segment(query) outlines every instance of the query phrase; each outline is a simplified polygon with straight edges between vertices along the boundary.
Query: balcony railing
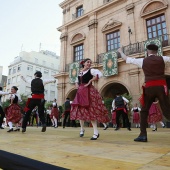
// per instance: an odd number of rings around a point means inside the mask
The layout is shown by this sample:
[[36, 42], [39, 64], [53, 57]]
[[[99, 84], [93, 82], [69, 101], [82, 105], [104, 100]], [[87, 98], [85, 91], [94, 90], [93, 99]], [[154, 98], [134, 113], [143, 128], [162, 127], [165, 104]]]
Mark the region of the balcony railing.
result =
[[[144, 51], [144, 40], [143, 42], [139, 42], [132, 44], [123, 47], [123, 51], [127, 56], [139, 53], [143, 53]], [[162, 40], [162, 47], [170, 46], [170, 36], [168, 35], [164, 35], [156, 38], [161, 38]], [[103, 62], [103, 58], [106, 52], [104, 53], [102, 53], [97, 56], [97, 62], [101, 64]], [[120, 54], [118, 52], [117, 55], [118, 53], [118, 58], [120, 58]]]
[[79, 14], [77, 12], [73, 14], [72, 13], [72, 18], [73, 20], [82, 16], [83, 14], [84, 16], [84, 10], [80, 11], [82, 12], [81, 15], [77, 15]]
[[[123, 51], [127, 56], [139, 53], [143, 53], [144, 51], [144, 40], [143, 42], [139, 42], [125, 46], [123, 47]], [[164, 35], [160, 37], [158, 37], [162, 39], [162, 47], [170, 46], [170, 36], [168, 35]], [[103, 53], [102, 53], [97, 56], [97, 61], [93, 61], [99, 64], [102, 64], [103, 62], [103, 58], [106, 53], [107, 52]], [[66, 64], [65, 68], [65, 72], [69, 72], [69, 66], [71, 63], [70, 64]], [[117, 52], [118, 58], [121, 58], [120, 54]], [[117, 50], [116, 48], [115, 51], [117, 51]], [[77, 61], [80, 62], [82, 61]]]

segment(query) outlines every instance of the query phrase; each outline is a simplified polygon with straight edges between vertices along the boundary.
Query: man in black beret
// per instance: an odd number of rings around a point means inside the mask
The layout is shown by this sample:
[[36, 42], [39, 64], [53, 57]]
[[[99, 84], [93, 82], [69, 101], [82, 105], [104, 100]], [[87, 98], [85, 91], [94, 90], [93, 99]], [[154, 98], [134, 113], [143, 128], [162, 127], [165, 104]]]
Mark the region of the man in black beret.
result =
[[156, 98], [158, 98], [162, 110], [165, 117], [169, 120], [170, 120], [170, 104], [168, 92], [168, 88], [166, 82], [164, 70], [165, 70], [165, 63], [170, 62], [170, 57], [164, 56], [157, 56], [158, 48], [158, 46], [154, 44], [151, 44], [147, 46], [147, 57], [145, 58], [138, 58], [140, 59], [132, 58], [128, 57], [123, 53], [121, 47], [118, 51], [123, 59], [127, 61], [125, 62], [137, 65], [140, 68], [142, 68], [145, 76], [145, 84], [143, 87], [143, 92], [142, 101], [143, 105], [140, 113], [141, 117], [140, 128], [141, 131], [138, 137], [134, 139], [134, 141], [141, 142], [147, 142], [147, 130], [146, 132], [147, 125], [147, 121], [149, 109], [152, 103], [155, 99]]

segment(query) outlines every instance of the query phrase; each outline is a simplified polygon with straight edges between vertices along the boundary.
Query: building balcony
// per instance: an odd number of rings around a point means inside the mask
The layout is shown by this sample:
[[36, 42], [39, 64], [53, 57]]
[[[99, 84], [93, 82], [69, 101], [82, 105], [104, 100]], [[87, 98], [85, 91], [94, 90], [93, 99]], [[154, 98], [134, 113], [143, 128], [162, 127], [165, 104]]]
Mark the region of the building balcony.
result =
[[[123, 47], [123, 52], [128, 56], [136, 54], [139, 54], [144, 53], [144, 45], [145, 41], [141, 42], [138, 42], [133, 44], [129, 44], [129, 45]], [[165, 47], [170, 46], [170, 36], [168, 35], [162, 35], [164, 36], [156, 37], [162, 39], [162, 47]], [[107, 52], [99, 54], [98, 54], [97, 58], [97, 62], [98, 64], [102, 64], [103, 62], [103, 58], [104, 56]], [[118, 54], [118, 58], [120, 58], [121, 57], [119, 53], [116, 54]], [[116, 52], [116, 49], [115, 50]]]
[[84, 15], [84, 9], [83, 11], [82, 9], [81, 14], [80, 13], [78, 14], [77, 12], [73, 14], [72, 15], [72, 19], [74, 20]]
[[[144, 45], [145, 41], [141, 42], [137, 42], [133, 44], [130, 44], [126, 46], [122, 47], [123, 48], [123, 52], [128, 56], [138, 54], [143, 54], [144, 52]], [[165, 47], [170, 46], [170, 35], [162, 35], [164, 36], [156, 37], [162, 39], [162, 47]], [[105, 53], [98, 54], [97, 57], [97, 61], [95, 61], [93, 62], [101, 65], [103, 62], [104, 55], [108, 52], [103, 52]], [[69, 66], [71, 63], [67, 64], [66, 63], [65, 70], [63, 71], [68, 72], [69, 72]], [[118, 59], [121, 58], [120, 54], [117, 52]], [[117, 49], [113, 50], [116, 51], [117, 51]], [[78, 62], [80, 62], [79, 60]]]

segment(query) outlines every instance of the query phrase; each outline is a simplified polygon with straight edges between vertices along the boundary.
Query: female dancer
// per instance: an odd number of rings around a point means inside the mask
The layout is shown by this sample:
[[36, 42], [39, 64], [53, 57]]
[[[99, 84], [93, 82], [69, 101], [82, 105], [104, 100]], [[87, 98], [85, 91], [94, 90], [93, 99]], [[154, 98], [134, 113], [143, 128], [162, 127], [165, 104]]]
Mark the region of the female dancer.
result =
[[76, 87], [78, 88], [75, 99], [74, 100], [71, 105], [72, 105], [71, 112], [70, 114], [71, 120], [80, 120], [80, 124], [81, 128], [80, 133], [80, 137], [84, 137], [84, 121], [88, 121], [90, 120], [93, 126], [94, 131], [94, 135], [92, 136], [91, 140], [95, 140], [99, 137], [99, 133], [97, 127], [97, 121], [104, 123], [109, 121], [108, 112], [106, 108], [102, 102], [102, 98], [99, 93], [94, 87], [91, 82], [98, 80], [102, 75], [102, 74], [99, 70], [90, 68], [91, 66], [92, 61], [88, 58], [86, 59], [79, 64], [81, 64], [83, 68], [80, 73], [78, 77], [78, 82], [77, 80]]
[[142, 110], [137, 106], [137, 102], [132, 109], [131, 111], [133, 114], [133, 123], [137, 124], [136, 125], [136, 128], [140, 128], [140, 114], [138, 113]]
[[15, 86], [14, 85], [11, 89], [11, 93], [12, 93], [10, 97], [10, 103], [9, 107], [8, 107], [5, 109], [6, 113], [6, 119], [8, 124], [10, 128], [7, 132], [9, 132], [13, 131], [13, 123], [15, 124], [16, 128], [14, 131], [20, 131], [20, 127], [19, 129], [18, 124], [19, 123], [22, 117], [21, 111], [21, 107], [18, 105], [18, 101], [21, 101], [20, 97], [17, 93], [18, 88]]
[[157, 131], [157, 127], [156, 123], [159, 122], [160, 122], [160, 123], [164, 129], [165, 125], [164, 124], [162, 121], [162, 115], [158, 102], [160, 101], [156, 100], [157, 101], [153, 102], [149, 110], [148, 121], [148, 123], [153, 125], [153, 130], [151, 131]]
[[[55, 98], [52, 104], [51, 116], [50, 114], [51, 118], [51, 120], [55, 129], [56, 128], [58, 127], [57, 122], [58, 116], [59, 118], [59, 113], [56, 100]], [[52, 122], [52, 120], [53, 120], [53, 121]]]

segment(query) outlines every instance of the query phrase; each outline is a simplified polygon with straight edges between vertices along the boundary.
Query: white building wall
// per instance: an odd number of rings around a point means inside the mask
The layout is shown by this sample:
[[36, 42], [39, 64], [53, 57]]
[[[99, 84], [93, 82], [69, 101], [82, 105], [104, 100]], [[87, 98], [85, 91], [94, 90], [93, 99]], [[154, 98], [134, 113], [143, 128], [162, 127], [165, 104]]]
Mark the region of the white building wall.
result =
[[[30, 95], [31, 91], [30, 84], [27, 83], [20, 79], [21, 75], [25, 77], [25, 78], [32, 79], [34, 78], [34, 73], [37, 71], [41, 71], [43, 76], [42, 79], [54, 79], [53, 75], [57, 74], [58, 72], [59, 65], [60, 61], [59, 60], [59, 56], [50, 55], [50, 54], [45, 51], [40, 51], [42, 52], [21, 52], [18, 57], [16, 57], [12, 63], [8, 66], [9, 70], [7, 82], [7, 91], [10, 91], [10, 89], [13, 85], [17, 86], [19, 90], [18, 93], [26, 95]], [[48, 101], [53, 101], [55, 97], [56, 99], [57, 97], [57, 81], [56, 83], [52, 83], [45, 85], [45, 99]]]

